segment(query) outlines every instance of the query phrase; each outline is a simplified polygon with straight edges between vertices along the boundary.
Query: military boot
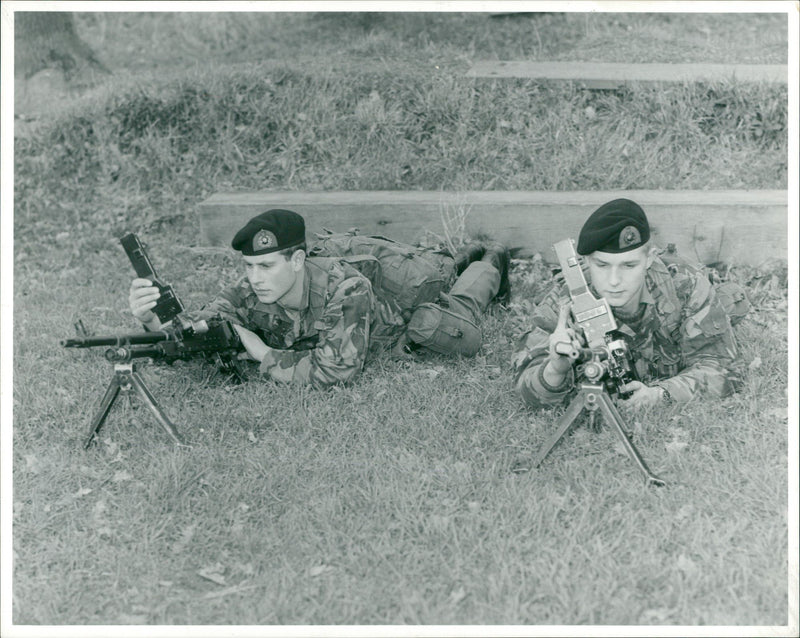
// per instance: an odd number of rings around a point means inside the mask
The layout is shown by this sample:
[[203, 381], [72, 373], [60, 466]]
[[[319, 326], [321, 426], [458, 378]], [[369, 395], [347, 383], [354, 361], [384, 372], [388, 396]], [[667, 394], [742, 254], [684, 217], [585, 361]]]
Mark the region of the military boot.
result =
[[486, 249], [480, 242], [471, 242], [460, 248], [454, 257], [456, 274], [458, 276], [466, 269], [469, 264], [482, 258]]
[[484, 255], [481, 260], [489, 263], [495, 267], [499, 272], [501, 276], [499, 290], [493, 301], [506, 305], [510, 300], [510, 283], [509, 279], [510, 257], [510, 252], [506, 247], [498, 243], [491, 243], [487, 245]]

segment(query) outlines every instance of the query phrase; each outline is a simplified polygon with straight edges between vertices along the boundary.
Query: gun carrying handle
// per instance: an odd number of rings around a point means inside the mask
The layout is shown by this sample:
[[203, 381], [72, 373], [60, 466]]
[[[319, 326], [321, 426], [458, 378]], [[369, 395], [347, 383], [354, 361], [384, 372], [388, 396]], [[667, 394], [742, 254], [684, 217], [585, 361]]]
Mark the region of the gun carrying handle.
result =
[[568, 356], [570, 359], [577, 360], [580, 355], [579, 349], [575, 348], [573, 344], [566, 342], [560, 342], [555, 345], [554, 349], [556, 353], [561, 355]]

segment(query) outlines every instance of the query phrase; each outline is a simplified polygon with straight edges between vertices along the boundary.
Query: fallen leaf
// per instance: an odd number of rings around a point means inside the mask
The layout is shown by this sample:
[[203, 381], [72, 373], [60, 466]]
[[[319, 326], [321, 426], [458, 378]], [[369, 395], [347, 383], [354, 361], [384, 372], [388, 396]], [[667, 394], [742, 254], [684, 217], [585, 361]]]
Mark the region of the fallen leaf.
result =
[[452, 604], [457, 604], [464, 599], [467, 595], [465, 590], [463, 587], [459, 587], [459, 588], [451, 592], [449, 597]]
[[240, 585], [232, 586], [222, 590], [219, 590], [206, 593], [203, 597], [205, 599], [212, 599], [222, 597], [231, 594], [252, 589], [263, 586], [259, 584], [250, 584], [246, 585]]
[[146, 615], [136, 614], [138, 615], [133, 615], [122, 613], [117, 617], [121, 624], [131, 625], [138, 624], [144, 624], [148, 622], [148, 618]]
[[185, 550], [188, 545], [192, 540], [197, 524], [191, 524], [184, 528], [179, 539], [172, 545], [172, 552], [177, 554]]
[[614, 442], [613, 447], [614, 452], [622, 456], [627, 456], [628, 454], [627, 447], [620, 440], [615, 438]]
[[32, 454], [28, 454], [24, 456], [26, 464], [26, 470], [34, 474], [39, 474], [41, 470], [41, 466], [40, 462], [36, 456]]
[[788, 419], [788, 407], [774, 407], [767, 411], [765, 415], [784, 420]]
[[676, 427], [671, 430], [672, 436], [675, 439], [688, 439], [689, 437], [688, 431], [682, 428]]
[[639, 622], [642, 624], [667, 624], [672, 612], [669, 608], [655, 608], [646, 610], [639, 616]]
[[670, 453], [679, 453], [683, 451], [688, 445], [688, 443], [684, 441], [675, 440], [665, 444], [666, 450]]
[[91, 488], [82, 488], [72, 495], [75, 498], [80, 498], [86, 495], [87, 495], [93, 491]]
[[681, 507], [675, 515], [674, 517], [677, 521], [681, 521], [690, 518], [694, 513], [694, 509], [692, 505], [686, 504]]
[[197, 574], [203, 578], [222, 586], [226, 585], [225, 577], [222, 574], [224, 567], [218, 563], [217, 564], [203, 568], [197, 571]]
[[435, 379], [440, 373], [442, 371], [435, 369], [424, 369], [419, 371], [419, 374], [427, 376], [431, 379]]
[[433, 514], [428, 518], [430, 525], [431, 529], [440, 532], [446, 531], [451, 521], [451, 517], [446, 515]]
[[254, 431], [248, 431], [248, 440], [252, 443], [256, 443], [257, 441], [257, 439], [253, 432]]
[[676, 566], [681, 571], [688, 575], [695, 574], [698, 570], [696, 563], [682, 553], [678, 558]]
[[761, 367], [762, 363], [762, 358], [761, 360], [760, 356], [756, 356], [748, 366], [749, 370], [753, 371], [756, 370]]
[[317, 577], [330, 572], [336, 569], [332, 566], [323, 564], [310, 568], [309, 573], [310, 577]]
[[124, 470], [120, 470], [115, 473], [112, 481], [115, 483], [131, 480], [133, 477], [128, 471]]

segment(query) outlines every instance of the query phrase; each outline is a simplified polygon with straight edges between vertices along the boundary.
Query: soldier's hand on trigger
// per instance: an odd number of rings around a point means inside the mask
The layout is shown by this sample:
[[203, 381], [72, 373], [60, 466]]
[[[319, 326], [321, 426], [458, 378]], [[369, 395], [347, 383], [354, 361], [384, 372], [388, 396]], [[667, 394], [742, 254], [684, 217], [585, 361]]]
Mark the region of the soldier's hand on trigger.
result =
[[631, 381], [621, 387], [620, 390], [625, 393], [630, 392], [634, 393], [629, 398], [624, 401], [624, 405], [636, 409], [641, 409], [658, 404], [663, 400], [664, 394], [664, 389], [658, 386], [650, 386], [638, 381]]
[[239, 358], [257, 361], [262, 361], [264, 357], [270, 349], [261, 339], [257, 334], [240, 325], [233, 324], [234, 328], [237, 332], [246, 351], [239, 354]]
[[129, 292], [129, 307], [134, 317], [144, 324], [149, 326], [157, 320], [156, 315], [151, 311], [155, 306], [160, 295], [160, 291], [149, 279], [137, 278], [132, 281]]
[[557, 325], [554, 331], [549, 338], [549, 356], [550, 366], [554, 372], [563, 374], [572, 367], [575, 360], [576, 359], [569, 354], [578, 352], [582, 346], [574, 329], [569, 327], [567, 323], [571, 308], [569, 304], [563, 304], [560, 309]]

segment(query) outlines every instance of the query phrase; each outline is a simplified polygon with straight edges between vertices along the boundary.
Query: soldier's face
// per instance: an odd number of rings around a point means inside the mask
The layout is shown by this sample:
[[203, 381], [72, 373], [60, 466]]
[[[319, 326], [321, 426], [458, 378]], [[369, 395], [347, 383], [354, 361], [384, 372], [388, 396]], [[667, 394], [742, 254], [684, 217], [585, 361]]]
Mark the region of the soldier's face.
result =
[[264, 303], [275, 303], [296, 289], [300, 281], [299, 274], [304, 264], [304, 253], [296, 250], [290, 259], [276, 252], [263, 255], [251, 256], [243, 256], [247, 278], [259, 300]]
[[587, 260], [592, 283], [597, 293], [606, 299], [612, 307], [616, 307], [626, 311], [632, 311], [636, 309], [639, 303], [645, 279], [646, 271], [653, 258], [649, 246], [645, 245], [634, 250], [622, 253], [608, 253], [597, 251], [588, 255]]

